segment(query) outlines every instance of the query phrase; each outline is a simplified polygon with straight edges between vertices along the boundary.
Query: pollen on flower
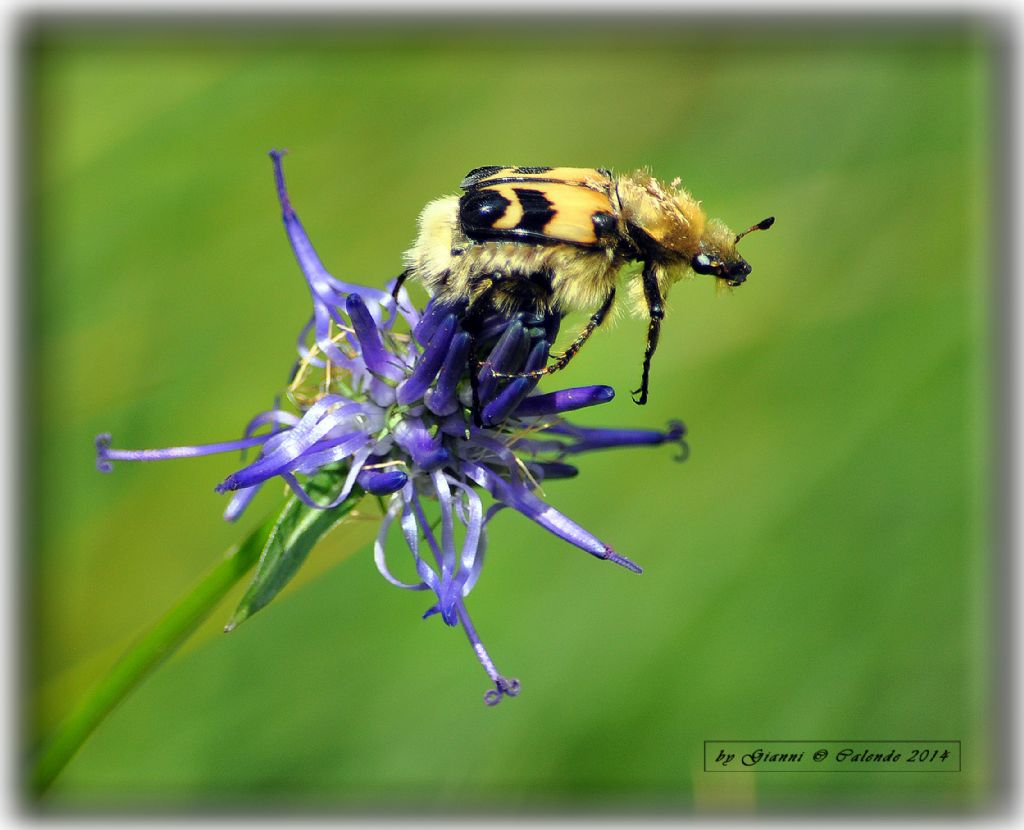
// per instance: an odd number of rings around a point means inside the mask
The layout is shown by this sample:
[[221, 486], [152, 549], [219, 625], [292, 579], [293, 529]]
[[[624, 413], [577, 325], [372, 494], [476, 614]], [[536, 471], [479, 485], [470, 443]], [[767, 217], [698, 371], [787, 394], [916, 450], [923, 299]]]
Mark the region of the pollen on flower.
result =
[[[312, 313], [297, 339], [298, 358], [273, 407], [252, 417], [238, 439], [220, 443], [149, 450], [113, 449], [108, 433], [96, 437], [96, 468], [109, 473], [115, 460], [151, 461], [252, 449], [257, 457], [225, 477], [215, 491], [232, 494], [224, 518], [236, 521], [267, 481], [282, 481], [309, 510], [333, 510], [361, 492], [380, 498], [383, 511], [373, 553], [380, 574], [395, 587], [432, 595], [423, 617], [439, 616], [447, 626], [461, 627], [492, 684], [483, 698], [489, 706], [519, 694], [520, 683], [499, 673], [467, 612], [466, 599], [482, 573], [489, 523], [501, 510], [513, 509], [572, 546], [638, 574], [642, 568], [545, 501], [541, 484], [575, 477], [580, 470], [566, 458], [599, 449], [675, 443], [686, 450], [684, 425], [673, 421], [666, 431], [575, 427], [564, 419], [564, 413], [609, 402], [615, 393], [605, 385], [536, 393], [538, 378], [521, 376], [544, 366], [561, 320], [552, 314], [494, 312], [474, 326], [476, 362], [465, 330], [466, 304], [431, 301], [419, 312], [402, 287], [392, 296], [395, 282], [383, 290], [340, 281], [326, 271], [299, 220], [286, 191], [281, 152], [272, 151], [274, 176], [285, 229], [311, 297]], [[389, 562], [398, 541], [406, 549], [415, 578], [407, 582], [393, 575]], [[327, 497], [312, 483], [326, 474], [336, 483]]]

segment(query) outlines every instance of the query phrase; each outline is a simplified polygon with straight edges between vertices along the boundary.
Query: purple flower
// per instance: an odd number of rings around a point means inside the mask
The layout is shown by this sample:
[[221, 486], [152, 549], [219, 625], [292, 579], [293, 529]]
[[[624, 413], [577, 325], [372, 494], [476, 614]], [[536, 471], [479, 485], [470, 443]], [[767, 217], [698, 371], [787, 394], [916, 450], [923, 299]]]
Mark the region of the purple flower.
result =
[[[285, 186], [280, 151], [270, 153], [286, 232], [312, 296], [313, 312], [298, 341], [299, 358], [282, 402], [251, 420], [238, 441], [152, 450], [113, 449], [108, 434], [96, 438], [98, 470], [109, 473], [115, 461], [148, 461], [256, 449], [257, 457], [218, 483], [216, 491], [231, 494], [224, 518], [237, 520], [264, 482], [281, 478], [310, 509], [332, 509], [360, 491], [383, 498], [385, 511], [374, 547], [374, 559], [381, 574], [395, 587], [432, 594], [424, 617], [438, 615], [448, 626], [461, 627], [494, 686], [484, 696], [490, 705], [519, 692], [519, 683], [500, 674], [477, 633], [466, 608], [466, 599], [480, 575], [487, 543], [487, 525], [502, 508], [515, 510], [567, 542], [596, 557], [640, 574], [642, 568], [537, 496], [541, 481], [574, 477], [579, 471], [565, 459], [596, 449], [676, 443], [685, 449], [683, 425], [675, 422], [665, 431], [585, 428], [568, 425], [561, 413], [608, 402], [615, 393], [603, 385], [535, 394], [536, 379], [500, 377], [543, 367], [560, 324], [557, 316], [520, 312], [507, 317], [495, 313], [476, 329], [480, 367], [469, 366], [470, 337], [461, 327], [466, 305], [429, 302], [421, 315], [414, 309], [404, 288], [394, 301], [390, 292], [338, 281], [325, 270], [292, 207]], [[398, 535], [412, 558], [416, 581], [406, 582], [394, 576], [387, 560]], [[318, 501], [307, 485], [314, 473], [333, 471], [341, 487], [329, 502]], [[469, 373], [476, 370], [484, 428], [474, 425]]]

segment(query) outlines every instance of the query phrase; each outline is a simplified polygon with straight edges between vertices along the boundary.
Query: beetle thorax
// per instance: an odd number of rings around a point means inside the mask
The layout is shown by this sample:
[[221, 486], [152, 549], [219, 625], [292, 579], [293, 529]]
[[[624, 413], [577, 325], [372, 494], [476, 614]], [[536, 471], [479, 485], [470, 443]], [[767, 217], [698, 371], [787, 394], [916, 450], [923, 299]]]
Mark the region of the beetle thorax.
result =
[[706, 219], [699, 202], [675, 183], [666, 184], [641, 171], [620, 177], [616, 188], [620, 212], [628, 233], [641, 237], [633, 240], [641, 250], [653, 241], [658, 249], [657, 253], [668, 259], [678, 258], [687, 261], [698, 252], [701, 238], [705, 229]]

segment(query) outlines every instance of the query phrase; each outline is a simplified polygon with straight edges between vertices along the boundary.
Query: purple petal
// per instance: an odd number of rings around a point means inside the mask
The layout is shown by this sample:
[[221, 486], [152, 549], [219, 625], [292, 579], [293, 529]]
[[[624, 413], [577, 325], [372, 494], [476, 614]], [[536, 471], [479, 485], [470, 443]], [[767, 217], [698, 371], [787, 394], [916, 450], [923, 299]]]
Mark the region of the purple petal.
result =
[[433, 437], [419, 418], [403, 418], [395, 424], [393, 431], [394, 439], [411, 457], [415, 465], [427, 471], [445, 464], [449, 459], [449, 453], [442, 445], [442, 438], [440, 433]]
[[565, 443], [552, 438], [547, 440], [522, 437], [517, 439], [515, 443], [517, 454], [522, 455], [531, 455], [535, 456], [547, 454], [559, 455], [564, 454]]
[[459, 562], [459, 574], [456, 581], [461, 596], [465, 596], [470, 591], [466, 586], [469, 579], [473, 574], [480, 548], [483, 531], [483, 513], [482, 502], [475, 489], [464, 484], [453, 478], [450, 484], [457, 489], [465, 499], [468, 508], [463, 511], [461, 501], [456, 502], [459, 517], [466, 529]]
[[555, 509], [538, 498], [522, 484], [508, 482], [486, 468], [470, 463], [463, 463], [462, 468], [466, 475], [486, 488], [495, 498], [518, 511], [562, 539], [598, 558], [615, 562], [636, 573], [642, 573], [642, 569], [630, 560], [619, 554], [592, 534]]
[[393, 362], [394, 358], [384, 348], [377, 325], [362, 298], [356, 294], [350, 294], [346, 300], [346, 309], [359, 342], [363, 360], [370, 371], [380, 376], [396, 380], [402, 378], [402, 372]]
[[373, 444], [372, 438], [363, 432], [347, 434], [336, 439], [332, 439], [332, 445], [323, 449], [316, 449], [326, 442], [319, 442], [297, 458], [291, 472], [313, 475], [321, 468], [347, 458], [355, 453], [361, 448]]
[[386, 580], [397, 587], [409, 590], [424, 590], [430, 587], [426, 582], [422, 581], [418, 583], [405, 583], [393, 576], [388, 568], [385, 556], [387, 533], [395, 517], [402, 510], [402, 504], [400, 500], [396, 500], [383, 518], [374, 546], [374, 559], [378, 570]]
[[448, 303], [431, 300], [426, 307], [422, 316], [413, 331], [413, 336], [417, 343], [424, 347], [431, 341], [438, 326], [444, 321], [447, 316], [451, 315], [461, 320], [467, 305], [465, 301], [460, 301], [453, 303]]
[[567, 464], [559, 462], [527, 462], [530, 469], [538, 480], [552, 480], [572, 478], [576, 477], [579, 472], [577, 467]]
[[369, 381], [363, 388], [368, 398], [380, 408], [386, 409], [391, 406], [396, 402], [396, 391], [395, 386], [375, 376], [370, 376]]
[[454, 528], [452, 505], [453, 500], [451, 490], [445, 475], [442, 470], [434, 470], [431, 474], [431, 479], [434, 485], [436, 498], [442, 511], [442, 563], [443, 573], [453, 573], [455, 569]]
[[431, 546], [435, 545], [429, 525], [425, 523], [421, 524], [414, 507], [419, 507], [416, 503], [415, 490], [413, 483], [409, 482], [403, 490], [399, 502], [402, 506], [402, 513], [400, 521], [401, 529], [407, 545], [413, 557], [417, 572], [423, 582], [433, 591], [437, 592], [439, 583], [436, 575], [426, 562], [419, 555], [419, 538], [421, 530]]
[[262, 484], [240, 490], [234, 493], [223, 515], [224, 520], [231, 522], [236, 521], [242, 514], [251, 502], [262, 486]]
[[614, 398], [615, 393], [612, 387], [599, 385], [565, 389], [554, 392], [532, 396], [523, 401], [516, 410], [515, 415], [521, 417], [550, 415], [579, 409], [609, 402]]
[[[396, 309], [412, 330], [415, 330], [421, 319], [421, 314], [411, 301], [405, 287], [404, 286], [399, 289], [397, 296]], [[386, 282], [385, 288], [386, 293], [391, 295], [398, 278]]]
[[340, 505], [350, 494], [354, 486], [357, 476], [371, 451], [371, 447], [367, 447], [363, 450], [358, 452], [354, 456], [342, 489], [336, 497], [327, 504], [318, 503], [290, 473], [282, 472], [281, 476], [289, 486], [307, 506], [317, 509], [332, 509]]
[[454, 523], [451, 491], [445, 474], [440, 470], [435, 470], [431, 476], [435, 488], [436, 498], [441, 510], [441, 558], [439, 564], [441, 568], [441, 589], [438, 593], [438, 608], [446, 624], [454, 625], [458, 622], [454, 604], [461, 595], [460, 588], [454, 578], [456, 563], [454, 532]]
[[485, 648], [465, 608], [464, 603], [460, 600], [456, 606], [459, 618], [476, 656], [496, 687], [485, 693], [484, 698], [486, 705], [493, 706], [500, 702], [503, 696], [514, 697], [520, 693], [520, 684], [517, 679], [504, 677], [500, 674]]
[[267, 441], [270, 435], [262, 435], [233, 441], [202, 445], [197, 445], [145, 450], [123, 450], [110, 448], [111, 434], [104, 433], [97, 436], [95, 440], [96, 458], [96, 467], [100, 472], [109, 473], [113, 468], [112, 461], [118, 460], [131, 461], [153, 461], [202, 456], [239, 450], [258, 446]]
[[480, 368], [478, 377], [480, 400], [485, 403], [492, 397], [497, 388], [499, 380], [494, 373], [512, 373], [518, 370], [522, 358], [521, 353], [526, 347], [528, 339], [525, 329], [518, 321], [513, 321], [506, 329]]
[[682, 422], [672, 421], [666, 431], [639, 429], [619, 429], [579, 427], [564, 423], [556, 424], [546, 428], [544, 432], [567, 436], [574, 440], [563, 449], [566, 454], [574, 454], [596, 450], [628, 446], [657, 445], [668, 443], [678, 443], [683, 448], [678, 460], [684, 460], [688, 449], [685, 442], [686, 429]]
[[[528, 393], [536, 386], [538, 378], [517, 377], [512, 379], [504, 389], [483, 407], [482, 419], [485, 424], [497, 424], [505, 420], [520, 404]], [[550, 346], [546, 341], [542, 340], [535, 344], [527, 361], [523, 368], [524, 372], [534, 371], [544, 365], [548, 355]]]
[[486, 529], [488, 524], [495, 514], [506, 508], [504, 504], [498, 503], [491, 506], [487, 511], [481, 523], [480, 533], [475, 556], [469, 572], [465, 579], [462, 590], [464, 596], [469, 594], [478, 579], [483, 567], [487, 545], [487, 536]]
[[[520, 461], [510, 447], [503, 442], [494, 438], [491, 432], [473, 427], [471, 431], [471, 440], [467, 442], [462, 442], [459, 446], [462, 451], [457, 453], [461, 457], [479, 457], [481, 449], [489, 451], [496, 459], [486, 459], [488, 464], [498, 462], [508, 469], [511, 475], [519, 476], [520, 466]], [[520, 442], [515, 444], [518, 448]]]
[[338, 300], [338, 294], [358, 293], [368, 300], [386, 304], [391, 302], [390, 296], [381, 290], [362, 286], [346, 284], [332, 277], [324, 267], [295, 212], [290, 202], [283, 173], [282, 158], [286, 151], [270, 150], [269, 155], [272, 160], [277, 193], [282, 212], [282, 217], [289, 240], [301, 269], [314, 294], [323, 296], [325, 300]]
[[468, 333], [460, 331], [453, 338], [449, 350], [439, 373], [436, 385], [426, 394], [425, 403], [428, 409], [435, 414], [441, 416], [453, 414], [460, 407], [456, 395], [457, 384], [466, 372], [470, 338]]
[[535, 385], [536, 381], [532, 381], [528, 378], [518, 377], [509, 381], [508, 385], [485, 405], [482, 412], [482, 421], [487, 426], [493, 426], [498, 425], [505, 420], [512, 411], [530, 391], [531, 385]]
[[453, 437], [466, 438], [468, 427], [466, 418], [466, 414], [464, 410], [460, 410], [442, 417], [439, 422], [441, 432], [446, 436]]
[[[408, 498], [411, 504], [411, 508], [415, 518], [416, 526], [427, 542], [439, 570], [441, 569], [443, 560], [443, 552], [435, 537], [432, 525], [425, 516], [420, 499], [414, 487], [411, 496], [406, 496], [408, 489], [403, 491], [403, 497]], [[442, 585], [433, 569], [428, 566], [425, 561], [421, 561], [422, 565], [430, 572], [431, 578], [424, 577], [437, 596], [441, 596]], [[416, 567], [420, 568], [420, 562]]]
[[399, 405], [407, 405], [422, 398], [428, 387], [437, 375], [449, 351], [457, 321], [454, 316], [448, 315], [435, 331], [425, 350], [418, 360], [410, 376], [398, 386], [396, 400]]
[[521, 311], [510, 314], [498, 311], [488, 315], [479, 325], [476, 335], [479, 342], [485, 345], [500, 336], [512, 322], [517, 322], [530, 332], [530, 336], [534, 337], [537, 332], [550, 342], [555, 342], [550, 338], [545, 336], [547, 329], [543, 318], [536, 314]]
[[[332, 321], [340, 323], [337, 306], [329, 307], [318, 298], [314, 296], [314, 339], [317, 346], [328, 359], [339, 366], [358, 370], [359, 366], [358, 362], [353, 360], [341, 350], [339, 344], [332, 339]], [[315, 365], [322, 366], [327, 365], [321, 360], [317, 360]]]
[[[306, 340], [316, 321], [315, 311], [298, 336], [296, 342], [296, 347], [301, 359], [308, 361], [312, 365], [322, 369], [325, 364], [324, 361], [318, 358], [312, 356], [312, 352], [306, 345]], [[289, 383], [293, 381], [300, 363], [296, 363], [289, 378]]]
[[[362, 412], [363, 406], [336, 395], [329, 395], [322, 398], [308, 410], [298, 424], [289, 430], [273, 434], [263, 455], [253, 463], [232, 474], [215, 488], [219, 493], [254, 485], [292, 467], [298, 458], [336, 428], [350, 426], [354, 415]], [[368, 437], [363, 430], [344, 433], [331, 443], [338, 445], [351, 441], [365, 441]]]
[[251, 419], [244, 432], [244, 437], [248, 438], [261, 426], [269, 424], [278, 425], [282, 425], [290, 427], [295, 425], [301, 420], [297, 415], [277, 409], [274, 409], [260, 414]]
[[272, 160], [276, 189], [287, 234], [297, 260], [307, 280], [313, 285], [324, 283], [329, 275], [321, 262], [291, 204], [284, 177], [281, 159], [285, 151], [271, 150], [269, 154]]
[[369, 469], [365, 466], [357, 478], [357, 484], [368, 493], [381, 496], [391, 494], [403, 488], [408, 480], [408, 475], [402, 470], [393, 468], [389, 469]]

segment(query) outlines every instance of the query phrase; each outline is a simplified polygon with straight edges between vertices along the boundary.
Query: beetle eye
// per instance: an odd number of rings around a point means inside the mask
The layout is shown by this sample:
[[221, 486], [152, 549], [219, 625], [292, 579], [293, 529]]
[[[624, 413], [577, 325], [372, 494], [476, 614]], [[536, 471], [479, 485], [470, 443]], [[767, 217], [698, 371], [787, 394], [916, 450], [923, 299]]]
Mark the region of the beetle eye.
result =
[[710, 258], [704, 254], [699, 254], [691, 260], [691, 268], [695, 273], [705, 275], [712, 274], [714, 271]]

